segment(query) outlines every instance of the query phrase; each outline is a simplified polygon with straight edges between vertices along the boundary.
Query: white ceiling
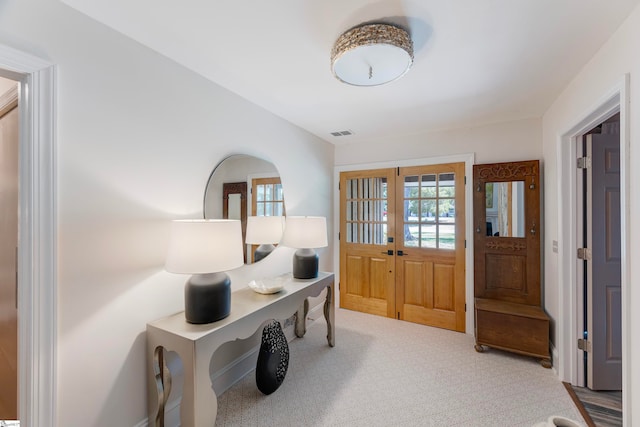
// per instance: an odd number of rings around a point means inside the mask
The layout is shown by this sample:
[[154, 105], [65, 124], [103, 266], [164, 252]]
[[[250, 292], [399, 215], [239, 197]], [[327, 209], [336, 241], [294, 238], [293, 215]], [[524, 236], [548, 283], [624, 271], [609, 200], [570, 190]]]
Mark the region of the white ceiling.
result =
[[[168, 57], [327, 141], [338, 144], [446, 129], [541, 116], [562, 89], [596, 52], [628, 15], [639, 0], [276, 0], [187, 0], [62, 0], [67, 4]], [[352, 87], [339, 82], [331, 74], [329, 59], [332, 45], [341, 33], [358, 24], [373, 21], [396, 23], [408, 29], [414, 42], [415, 59], [412, 69], [400, 80], [379, 87]], [[353, 136], [331, 137], [331, 131], [348, 130], [355, 132]]]

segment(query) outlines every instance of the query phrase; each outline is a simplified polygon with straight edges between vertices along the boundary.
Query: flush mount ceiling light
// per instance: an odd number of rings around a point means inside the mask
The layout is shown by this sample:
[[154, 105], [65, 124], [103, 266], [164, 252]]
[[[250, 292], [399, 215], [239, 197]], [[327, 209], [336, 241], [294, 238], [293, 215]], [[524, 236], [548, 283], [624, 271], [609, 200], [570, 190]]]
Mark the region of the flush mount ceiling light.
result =
[[413, 44], [408, 32], [401, 28], [392, 25], [376, 23], [363, 25], [352, 29], [342, 34], [337, 40], [331, 52], [331, 63], [334, 76], [341, 81], [348, 84], [358, 86], [372, 86], [381, 85], [396, 80], [405, 74], [413, 64]]

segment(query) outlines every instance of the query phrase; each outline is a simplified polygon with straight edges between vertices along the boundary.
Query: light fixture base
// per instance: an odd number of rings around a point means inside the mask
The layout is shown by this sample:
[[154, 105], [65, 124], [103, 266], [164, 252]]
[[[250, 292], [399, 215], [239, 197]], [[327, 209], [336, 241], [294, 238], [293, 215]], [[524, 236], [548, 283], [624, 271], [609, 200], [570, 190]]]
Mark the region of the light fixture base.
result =
[[257, 262], [269, 255], [275, 248], [276, 247], [272, 244], [262, 244], [258, 246], [254, 252], [254, 262]]
[[299, 249], [294, 253], [293, 260], [293, 277], [297, 279], [312, 279], [318, 277], [318, 272], [319, 258], [314, 249]]
[[222, 319], [226, 317], [230, 314], [231, 302], [231, 281], [228, 275], [222, 271], [217, 273], [199, 274], [192, 275], [185, 285], [185, 318], [188, 323], [197, 324], [202, 324], [211, 323]]

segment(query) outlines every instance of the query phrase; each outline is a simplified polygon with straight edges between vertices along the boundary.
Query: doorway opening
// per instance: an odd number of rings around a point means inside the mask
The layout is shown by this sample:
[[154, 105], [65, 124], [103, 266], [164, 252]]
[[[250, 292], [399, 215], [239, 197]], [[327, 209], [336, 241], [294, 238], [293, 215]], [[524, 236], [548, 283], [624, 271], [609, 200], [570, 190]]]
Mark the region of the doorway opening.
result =
[[0, 180], [2, 187], [0, 194], [0, 251], [0, 382], [0, 422], [18, 421], [18, 413], [18, 284], [17, 258], [18, 252], [18, 223], [19, 211], [18, 207], [19, 177], [18, 167], [19, 131], [18, 81], [0, 77], [0, 153]]
[[18, 417], [22, 425], [48, 427], [56, 424], [55, 389], [56, 273], [56, 237], [55, 114], [56, 110], [55, 93], [55, 67], [48, 61], [0, 44], [0, 75], [19, 82], [18, 90], [19, 126], [19, 206], [18, 279], [20, 286], [18, 290], [18, 350], [20, 357], [18, 368]]
[[558, 366], [558, 377], [576, 387], [585, 382], [584, 367], [584, 352], [578, 348], [577, 341], [584, 338], [583, 311], [583, 286], [584, 262], [577, 256], [582, 244], [582, 236], [578, 222], [580, 218], [577, 206], [581, 191], [576, 172], [576, 162], [582, 142], [582, 136], [617, 113], [620, 115], [620, 203], [620, 260], [621, 284], [620, 289], [622, 360], [622, 390], [623, 412], [625, 417], [629, 417], [632, 399], [630, 385], [630, 348], [625, 343], [631, 343], [630, 318], [631, 311], [629, 293], [630, 262], [629, 258], [630, 244], [628, 233], [630, 229], [629, 204], [630, 190], [629, 139], [629, 75], [624, 75], [601, 99], [597, 104], [586, 110], [586, 114], [574, 122], [566, 132], [558, 137], [557, 143], [558, 153], [557, 171], [558, 183], [558, 242], [553, 242], [554, 250], [557, 243], [558, 261], [557, 259], [558, 307], [563, 310], [557, 321], [554, 354], [554, 366]]
[[580, 188], [577, 199], [579, 252], [580, 256], [578, 277], [582, 287], [578, 286], [578, 297], [583, 308], [578, 314], [578, 324], [583, 324], [583, 337], [580, 346], [583, 351], [578, 385], [585, 385], [592, 390], [622, 391], [622, 381], [621, 245], [620, 166], [620, 114], [617, 112], [581, 137], [578, 143], [579, 156], [577, 181]]

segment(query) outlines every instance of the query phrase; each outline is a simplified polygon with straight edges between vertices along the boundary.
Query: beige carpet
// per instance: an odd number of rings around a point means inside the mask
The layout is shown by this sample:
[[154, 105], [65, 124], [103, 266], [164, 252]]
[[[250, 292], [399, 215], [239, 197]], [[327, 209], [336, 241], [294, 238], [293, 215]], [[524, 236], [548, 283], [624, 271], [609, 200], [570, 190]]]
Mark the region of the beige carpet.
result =
[[269, 396], [261, 394], [255, 384], [255, 374], [250, 374], [219, 397], [216, 426], [471, 426], [529, 427], [554, 415], [561, 415], [586, 425], [575, 405], [552, 370], [543, 368], [533, 359], [495, 350], [478, 353], [473, 349], [473, 337], [464, 334], [346, 310], [336, 309], [336, 348], [327, 347], [325, 323], [323, 317], [310, 326], [305, 337], [290, 342], [290, 361], [287, 375], [281, 387]]

